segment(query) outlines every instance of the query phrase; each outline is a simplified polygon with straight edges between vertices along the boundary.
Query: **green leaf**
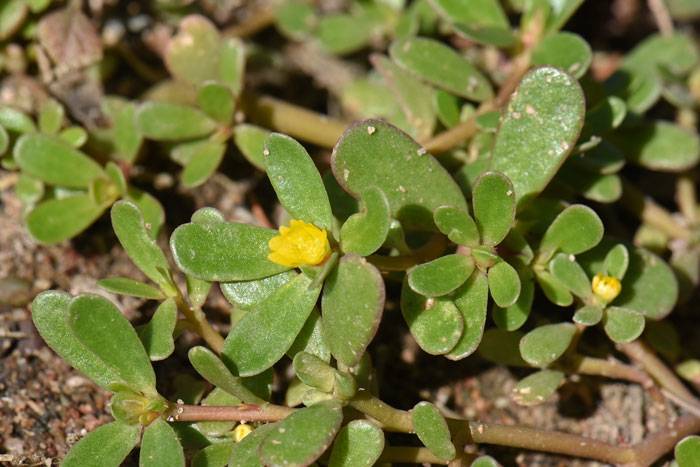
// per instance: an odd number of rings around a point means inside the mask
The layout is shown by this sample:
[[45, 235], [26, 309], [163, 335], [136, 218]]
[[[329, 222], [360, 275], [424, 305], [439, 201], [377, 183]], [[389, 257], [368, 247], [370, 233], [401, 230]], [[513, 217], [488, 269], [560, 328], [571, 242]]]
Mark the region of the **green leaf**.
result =
[[119, 467], [128, 454], [138, 444], [140, 437], [140, 430], [139, 426], [128, 425], [118, 422], [112, 422], [98, 428], [83, 438], [76, 444], [72, 448], [61, 463], [61, 467], [83, 467], [87, 465], [98, 467]]
[[140, 209], [134, 204], [128, 201], [119, 201], [112, 206], [111, 215], [113, 228], [121, 244], [131, 259], [144, 274], [159, 285], [168, 295], [174, 290], [169, 277], [164, 276], [161, 271], [170, 271], [169, 265], [162, 251], [148, 233]]
[[216, 170], [219, 166], [223, 158], [226, 148], [225, 144], [207, 141], [197, 146], [197, 149], [185, 167], [182, 173], [181, 178], [183, 186], [187, 188], [192, 188], [200, 185], [206, 181]]
[[670, 362], [675, 364], [679, 357], [682, 350], [679, 332], [675, 325], [668, 320], [661, 321], [649, 321], [645, 326], [644, 338], [655, 351]]
[[606, 140], [602, 140], [599, 144], [583, 153], [578, 154], [576, 157], [572, 157], [571, 162], [592, 172], [603, 174], [612, 174], [617, 172], [624, 166], [625, 162], [624, 157], [620, 151]]
[[263, 153], [265, 140], [270, 133], [269, 131], [260, 127], [253, 125], [244, 123], [235, 126], [233, 130], [234, 133], [233, 140], [236, 146], [246, 159], [253, 165], [260, 170], [265, 171], [265, 165]]
[[525, 335], [521, 340], [519, 346], [521, 355], [524, 360], [533, 366], [540, 367], [545, 367], [552, 363], [562, 356], [569, 346], [576, 332], [576, 326], [571, 323], [559, 323], [539, 326]]
[[629, 265], [629, 253], [626, 247], [622, 244], [618, 244], [608, 252], [605, 258], [603, 267], [605, 274], [614, 277], [622, 282]]
[[586, 113], [584, 127], [582, 130], [581, 141], [588, 139], [593, 135], [602, 135], [620, 126], [626, 117], [627, 109], [625, 102], [617, 96], [608, 96]]
[[572, 170], [567, 164], [559, 172], [557, 181], [565, 182], [572, 190], [580, 194], [587, 199], [602, 203], [612, 203], [618, 200], [622, 194], [622, 183], [619, 176], [615, 174], [596, 174], [578, 169]]
[[39, 203], [29, 214], [25, 220], [30, 234], [39, 242], [45, 244], [55, 244], [78, 235], [102, 215], [107, 206], [95, 204], [91, 196], [85, 194], [59, 199], [52, 199]]
[[162, 300], [166, 298], [164, 294], [157, 288], [145, 283], [133, 279], [121, 277], [112, 277], [98, 280], [97, 285], [101, 288], [114, 293], [156, 300]]
[[43, 133], [49, 135], [55, 135], [61, 128], [63, 121], [65, 112], [63, 106], [55, 99], [52, 98], [45, 101], [41, 106], [38, 117], [39, 130]]
[[122, 314], [111, 302], [97, 295], [81, 295], [72, 299], [68, 304], [68, 325], [78, 339], [98, 357], [111, 367], [119, 375], [121, 380], [130, 386], [146, 394], [155, 394], [155, 376], [148, 356], [135, 330]]
[[490, 83], [481, 72], [452, 48], [436, 40], [417, 37], [406, 37], [394, 41], [389, 48], [390, 58], [402, 68], [423, 80], [429, 83], [470, 100], [481, 102], [492, 98], [493, 92]]
[[331, 352], [327, 337], [324, 331], [323, 322], [327, 317], [324, 312], [324, 319], [322, 320], [320, 314], [315, 306], [305, 324], [292, 345], [286, 353], [292, 360], [297, 353], [303, 351], [316, 356], [326, 362], [330, 362], [331, 358]]
[[579, 80], [587, 72], [592, 60], [592, 52], [590, 46], [580, 35], [568, 32], [559, 32], [545, 37], [537, 44], [532, 53], [532, 63], [534, 66], [549, 65], [555, 66], [564, 70]]
[[602, 318], [603, 314], [603, 310], [600, 306], [596, 305], [585, 305], [577, 310], [573, 318], [574, 322], [581, 325], [586, 326], [592, 326], [600, 322]]
[[496, 305], [492, 311], [492, 318], [497, 326], [502, 329], [510, 331], [518, 329], [523, 325], [529, 316], [534, 298], [534, 280], [532, 272], [529, 268], [518, 268], [516, 271], [520, 279], [521, 287], [520, 295], [515, 303], [507, 307], [503, 308]]
[[100, 165], [83, 153], [53, 137], [37, 133], [32, 133], [21, 136], [14, 145], [14, 158], [24, 172], [52, 185], [57, 185], [70, 188], [87, 188], [92, 180], [98, 177], [104, 177], [105, 173]]
[[390, 205], [386, 196], [380, 188], [370, 186], [362, 195], [361, 200], [364, 208], [362, 212], [350, 216], [342, 226], [340, 230], [340, 245], [343, 252], [357, 254], [361, 256], [369, 256], [381, 247], [385, 241], [389, 232], [391, 221]]
[[540, 67], [532, 70], [524, 76], [504, 112], [493, 148], [490, 168], [504, 173], [512, 182], [517, 199], [519, 209], [521, 209], [543, 190], [573, 148], [582, 127], [585, 104], [582, 91], [576, 80], [561, 70], [550, 67]]
[[411, 131], [413, 137], [419, 140], [426, 139], [431, 136], [436, 122], [436, 117], [432, 102], [432, 90], [424, 85], [421, 81], [408, 74], [385, 56], [380, 54], [374, 54], [370, 56], [370, 61], [386, 80], [390, 89], [398, 101], [401, 107], [409, 125], [415, 131]]
[[234, 97], [237, 98], [240, 94], [244, 85], [246, 57], [246, 53], [243, 41], [239, 38], [229, 38], [222, 45], [219, 69], [221, 80], [228, 85]]
[[188, 276], [186, 276], [187, 296], [192, 306], [198, 308], [204, 304], [212, 288], [212, 283]]
[[178, 104], [166, 102], [145, 102], [139, 106], [134, 116], [137, 128], [148, 138], [156, 140], [173, 141], [203, 137], [212, 133], [217, 128], [217, 123], [198, 109]]
[[271, 133], [265, 141], [264, 159], [268, 176], [282, 205], [293, 218], [305, 221], [313, 224], [320, 229], [332, 230], [332, 214], [329, 200], [320, 175], [313, 162], [304, 147], [291, 137], [278, 133]]
[[495, 26], [506, 28], [510, 26], [507, 18], [502, 8], [497, 0], [434, 0], [429, 3], [440, 16], [451, 22], [458, 23], [473, 23], [485, 26]]
[[43, 182], [25, 173], [20, 173], [15, 186], [15, 194], [25, 204], [32, 205], [41, 200], [45, 192], [45, 186]]
[[519, 298], [521, 291], [521, 286], [520, 279], [516, 270], [507, 262], [502, 260], [497, 262], [489, 268], [487, 273], [489, 289], [491, 296], [496, 304], [500, 307], [508, 307], [514, 304]]
[[168, 299], [160, 304], [156, 310], [149, 323], [142, 327], [139, 333], [139, 336], [149, 357], [153, 361], [163, 360], [171, 355], [174, 350], [173, 332], [174, 332], [176, 323], [178, 310], [174, 299]]
[[461, 254], [450, 254], [412, 268], [407, 275], [409, 286], [416, 292], [422, 295], [433, 297], [445, 295], [455, 290], [467, 280], [474, 269], [474, 261], [471, 257]]
[[222, 292], [226, 298], [231, 304], [247, 310], [266, 299], [273, 292], [297, 275], [296, 271], [288, 270], [281, 273], [258, 279], [248, 281], [226, 282], [221, 282], [219, 285]]
[[342, 55], [357, 51], [365, 47], [369, 42], [371, 35], [371, 25], [363, 18], [341, 13], [324, 15], [319, 22], [317, 32], [317, 37], [320, 44], [325, 50], [333, 54]]
[[275, 6], [275, 22], [276, 26], [281, 33], [287, 37], [294, 40], [299, 40], [306, 39], [313, 31], [318, 21], [316, 15], [312, 6], [302, 1], [293, 0], [280, 3]]
[[353, 420], [342, 428], [338, 433], [334, 441], [328, 465], [330, 467], [349, 467], [374, 465], [383, 451], [385, 444], [383, 431], [370, 421], [364, 420]]
[[182, 446], [180, 444], [175, 432], [167, 422], [159, 417], [144, 429], [140, 450], [139, 467], [156, 467], [165, 465], [175, 467], [185, 467], [185, 458]]
[[645, 325], [645, 319], [642, 313], [626, 308], [615, 306], [610, 306], [605, 309], [602, 320], [605, 331], [609, 338], [617, 343], [625, 343], [632, 342], [640, 336], [644, 329]]
[[460, 117], [459, 98], [452, 94], [443, 90], [438, 90], [434, 93], [433, 102], [434, 108], [437, 116], [440, 121], [445, 127], [450, 128], [456, 126], [460, 121]]
[[197, 102], [201, 110], [213, 119], [222, 124], [226, 125], [230, 125], [233, 120], [235, 107], [234, 98], [229, 88], [216, 82], [205, 82], [199, 87], [197, 95]]
[[549, 226], [540, 243], [539, 249], [541, 253], [546, 252], [545, 259], [549, 258], [555, 251], [576, 255], [595, 247], [603, 237], [603, 224], [597, 214], [590, 208], [584, 205], [572, 205], [560, 213]]
[[328, 448], [339, 429], [343, 418], [342, 408], [339, 403], [332, 401], [324, 401], [315, 405], [296, 411], [277, 424], [275, 428], [267, 435], [260, 445], [259, 450], [259, 456], [265, 465], [283, 465], [291, 467], [309, 465], [316, 459]]
[[4, 127], [7, 132], [14, 133], [28, 133], [35, 132], [37, 129], [32, 119], [24, 113], [17, 109], [8, 105], [0, 104], [0, 124]]
[[652, 170], [673, 172], [686, 170], [696, 165], [700, 159], [700, 141], [698, 135], [670, 122], [656, 121], [657, 122], [644, 123], [628, 128], [621, 128], [607, 137], [630, 160], [636, 164]]
[[381, 320], [385, 297], [384, 282], [378, 270], [363, 258], [355, 255], [345, 255], [340, 260], [337, 266], [326, 280], [322, 298], [323, 324], [324, 334], [330, 346], [332, 355], [340, 362], [349, 367], [356, 365], [376, 333]]
[[163, 207], [157, 199], [149, 193], [132, 186], [128, 187], [127, 192], [123, 195], [123, 199], [134, 203], [141, 211], [143, 215], [144, 225], [147, 234], [151, 239], [156, 240], [165, 221], [165, 215]]
[[483, 455], [476, 458], [470, 465], [470, 467], [502, 467], [495, 459], [487, 455]]
[[483, 44], [498, 47], [509, 47], [517, 45], [519, 40], [517, 36], [508, 28], [497, 26], [485, 26], [473, 23], [469, 24], [456, 23], [451, 25], [452, 29], [457, 35], [474, 41]]
[[10, 0], [0, 5], [0, 18], [3, 18], [0, 22], [0, 41], [4, 41], [12, 36], [23, 24], [29, 12], [28, 7], [28, 3], [24, 0]]
[[507, 331], [496, 328], [491, 328], [484, 332], [481, 344], [479, 346], [478, 351], [479, 355], [488, 361], [502, 365], [518, 367], [527, 367], [528, 365], [522, 358], [520, 354], [519, 347], [523, 334], [517, 331]]
[[334, 373], [334, 369], [326, 362], [314, 355], [304, 352], [298, 352], [293, 359], [293, 365], [294, 371], [299, 379], [305, 384], [311, 387], [318, 389], [323, 392], [329, 393], [333, 391], [335, 378]]
[[700, 467], [700, 436], [695, 435], [691, 435], [684, 438], [676, 444], [674, 451], [675, 458], [678, 463], [679, 467]]
[[0, 124], [0, 156], [2, 156], [7, 150], [9, 146], [10, 141], [9, 140], [9, 136], [7, 132], [4, 127]]
[[265, 300], [254, 307], [244, 316], [227, 336], [222, 351], [222, 356], [230, 368], [240, 376], [252, 376], [265, 370], [279, 360], [290, 347], [301, 330], [315, 304], [320, 292], [320, 287], [309, 290], [311, 280], [305, 274], [300, 274], [276, 290]]
[[506, 176], [498, 172], [488, 171], [479, 176], [475, 183], [473, 191], [473, 205], [475, 221], [481, 235], [481, 242], [485, 245], [497, 245], [505, 238], [511, 227], [515, 217], [516, 195], [513, 186]]
[[166, 65], [171, 73], [178, 79], [191, 84], [200, 84], [208, 80], [217, 80], [220, 75], [220, 69], [221, 39], [216, 26], [203, 16], [197, 15], [189, 15], [180, 22], [179, 31], [168, 43], [165, 51], [164, 58]]
[[412, 423], [417, 435], [421, 441], [434, 455], [443, 460], [447, 461], [453, 459], [456, 455], [456, 450], [454, 445], [451, 440], [451, 435], [446, 420], [437, 408], [431, 402], [423, 401], [417, 404], [411, 411], [411, 417]]
[[652, 74], [658, 73], [661, 67], [677, 76], [685, 74], [698, 62], [699, 54], [697, 45], [691, 36], [681, 33], [677, 33], [669, 35], [662, 35], [658, 33], [650, 36], [639, 44], [624, 57], [623, 68], [636, 70]]
[[265, 401], [251, 392], [248, 388], [244, 386], [241, 378], [233, 376], [221, 360], [210, 350], [204, 347], [197, 346], [191, 348], [188, 353], [188, 357], [192, 365], [198, 373], [213, 385], [223, 390], [236, 397], [246, 404], [263, 404]]
[[[201, 402], [201, 406], [224, 406], [235, 407], [241, 404], [241, 400], [220, 388], [214, 388]], [[203, 421], [197, 422], [197, 426], [200, 431], [206, 435], [212, 437], [220, 437], [226, 434], [232, 430], [237, 423], [233, 421]], [[226, 462], [230, 456], [230, 448], [226, 458]]]
[[479, 244], [480, 239], [480, 235], [476, 224], [469, 214], [462, 210], [453, 206], [441, 206], [436, 209], [433, 215], [435, 224], [442, 233], [448, 236], [451, 241], [460, 245], [473, 247]]
[[258, 456], [258, 452], [260, 445], [269, 433], [278, 427], [278, 423], [267, 423], [259, 426], [235, 445], [230, 457], [229, 464], [231, 466], [263, 467], [263, 463]]
[[539, 371], [528, 376], [518, 382], [513, 388], [511, 393], [511, 397], [518, 405], [527, 406], [532, 406], [541, 404], [553, 394], [565, 379], [564, 373], [560, 371], [546, 369]]
[[560, 29], [584, 2], [584, 0], [564, 0], [562, 1], [550, 1], [552, 8], [547, 24], [547, 31], [555, 31]]
[[591, 298], [593, 293], [591, 287], [591, 283], [583, 268], [578, 264], [573, 256], [559, 253], [549, 262], [549, 269], [552, 274], [557, 280], [574, 294], [582, 299]]
[[137, 107], [134, 103], [128, 102], [124, 102], [118, 112], [114, 120], [113, 127], [113, 140], [118, 159], [121, 159], [132, 164], [138, 155], [143, 139], [143, 137], [136, 125], [135, 118]]
[[435, 355], [445, 354], [451, 351], [459, 341], [463, 332], [465, 324], [462, 315], [451, 299], [447, 297], [430, 298], [417, 294], [409, 287], [407, 278], [402, 285], [401, 300], [401, 307], [403, 315], [413, 336], [418, 344], [425, 352]]
[[179, 268], [187, 274], [200, 279], [211, 281], [234, 281], [258, 279], [280, 273], [288, 269], [266, 258], [271, 251], [268, 245], [269, 240], [279, 233], [274, 230], [239, 223], [219, 222], [220, 223], [200, 224], [194, 223], [181, 225], [172, 234], [170, 244], [174, 259]]
[[105, 171], [110, 180], [116, 187], [120, 195], [124, 195], [127, 191], [127, 182], [124, 174], [121, 169], [118, 165], [111, 161], [106, 164]]
[[236, 446], [235, 442], [226, 443], [213, 444], [201, 450], [192, 458], [191, 467], [226, 467], [228, 464], [233, 450]]
[[564, 307], [571, 305], [573, 302], [573, 297], [568, 288], [567, 288], [553, 275], [547, 271], [537, 271], [535, 276], [539, 286], [549, 301], [550, 301], [556, 305]]
[[32, 307], [32, 318], [37, 329], [44, 340], [52, 349], [79, 371], [105, 389], [109, 389], [110, 383], [122, 380], [116, 371], [95, 355], [76, 337], [68, 326], [67, 315], [68, 305], [72, 297], [66, 293], [55, 291], [44, 291], [34, 299]]
[[392, 217], [400, 221], [406, 226], [433, 227], [433, 213], [439, 206], [454, 206], [466, 212], [466, 202], [458, 186], [444, 168], [430, 155], [406, 134], [385, 122], [377, 120], [365, 120], [355, 124], [349, 128], [335, 146], [331, 162], [334, 175], [340, 185], [351, 194], [357, 198], [371, 186], [377, 186], [385, 193], [391, 207]]
[[487, 312], [488, 292], [488, 285], [486, 276], [483, 273], [477, 272], [470, 277], [454, 294], [454, 303], [461, 314], [464, 322], [464, 331], [456, 344], [446, 356], [449, 360], [460, 360], [472, 354], [478, 347], [483, 335]]

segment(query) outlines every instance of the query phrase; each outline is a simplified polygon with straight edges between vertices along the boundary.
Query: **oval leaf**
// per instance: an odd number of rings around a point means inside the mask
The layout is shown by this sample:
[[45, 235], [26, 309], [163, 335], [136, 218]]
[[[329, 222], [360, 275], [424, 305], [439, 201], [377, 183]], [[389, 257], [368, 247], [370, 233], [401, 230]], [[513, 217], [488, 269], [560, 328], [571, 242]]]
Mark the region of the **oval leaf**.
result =
[[276, 423], [268, 423], [260, 426], [250, 433], [239, 442], [235, 446], [231, 453], [229, 464], [231, 466], [262, 467], [264, 466], [258, 455], [259, 446], [269, 433], [279, 425]]
[[539, 251], [549, 253], [548, 257], [558, 250], [568, 254], [576, 255], [592, 248], [599, 243], [603, 235], [603, 224], [597, 214], [589, 207], [582, 205], [571, 205], [558, 215], [546, 231], [540, 243]]
[[443, 234], [447, 235], [450, 240], [460, 245], [467, 246], [475, 246], [479, 244], [480, 236], [477, 226], [473, 219], [464, 211], [452, 206], [441, 206], [434, 211], [434, 220], [437, 227]]
[[383, 431], [374, 424], [366, 420], [354, 420], [343, 427], [338, 433], [335, 439], [328, 465], [330, 467], [349, 467], [374, 465], [381, 454], [384, 448], [385, 443]]
[[45, 244], [54, 244], [73, 237], [77, 235], [93, 223], [105, 210], [108, 206], [96, 204], [91, 196], [86, 194], [73, 196], [61, 199], [51, 199], [38, 204], [29, 214], [26, 219], [27, 228], [32, 236], [38, 241]]
[[523, 325], [529, 316], [534, 298], [534, 278], [530, 268], [518, 268], [516, 271], [520, 279], [521, 287], [520, 295], [515, 303], [508, 307], [502, 308], [496, 305], [492, 311], [492, 317], [495, 323], [499, 328], [510, 331], [518, 329]]
[[371, 187], [364, 192], [361, 199], [364, 207], [363, 212], [355, 214], [349, 217], [340, 229], [340, 242], [341, 250], [346, 253], [352, 253], [362, 256], [369, 256], [382, 246], [389, 232], [391, 221], [390, 206], [385, 194], [378, 187]]
[[219, 166], [223, 158], [226, 147], [223, 143], [211, 142], [207, 141], [200, 145], [198, 145], [196, 150], [182, 172], [181, 177], [183, 186], [190, 188], [198, 186], [205, 182], [216, 170]]
[[175, 302], [172, 298], [163, 302], [159, 305], [149, 323], [144, 326], [140, 329], [139, 336], [151, 360], [156, 361], [166, 359], [174, 350], [173, 333], [176, 325], [178, 309]]
[[257, 126], [243, 123], [234, 127], [234, 133], [233, 140], [236, 146], [246, 159], [257, 168], [264, 171], [265, 165], [263, 153], [265, 140], [270, 133], [269, 131]]
[[164, 294], [158, 289], [148, 284], [128, 278], [117, 277], [101, 279], [97, 283], [98, 286], [108, 291], [119, 294], [156, 300], [162, 300], [166, 298]]
[[272, 293], [268, 298], [251, 309], [237, 324], [226, 338], [222, 351], [222, 356], [228, 367], [241, 376], [251, 376], [262, 372], [279, 360], [290, 347], [301, 330], [313, 308], [320, 292], [320, 287], [309, 290], [311, 280], [305, 274], [300, 274]]
[[313, 224], [320, 229], [332, 230], [332, 214], [329, 200], [320, 175], [313, 162], [304, 147], [291, 137], [278, 133], [272, 133], [267, 138], [265, 142], [264, 160], [268, 176], [281, 204], [294, 219], [302, 220]]
[[185, 459], [183, 449], [177, 437], [175, 432], [167, 422], [158, 417], [145, 428], [141, 442], [139, 463], [139, 467], [156, 467], [166, 465], [170, 467], [185, 467]]
[[515, 269], [507, 262], [502, 260], [497, 262], [488, 269], [488, 282], [490, 294], [496, 304], [501, 307], [508, 307], [512, 305], [517, 301], [521, 291], [521, 286], [520, 279]]
[[422, 295], [433, 297], [445, 295], [455, 290], [467, 280], [474, 270], [474, 261], [471, 257], [461, 254], [450, 254], [412, 268], [407, 274], [409, 286], [416, 292]]
[[333, 356], [340, 362], [349, 367], [356, 365], [375, 334], [381, 320], [385, 297], [384, 282], [378, 270], [359, 256], [345, 255], [340, 260], [338, 266], [326, 280], [322, 298], [323, 328]]
[[609, 251], [605, 258], [603, 267], [606, 274], [622, 281], [629, 265], [629, 253], [626, 247], [622, 244], [618, 244]]
[[556, 305], [564, 307], [571, 305], [573, 302], [573, 297], [569, 290], [562, 284], [548, 271], [537, 271], [536, 275], [536, 279], [542, 291], [549, 300]]
[[677, 443], [674, 450], [675, 458], [678, 463], [679, 467], [700, 467], [700, 436], [694, 435], [687, 436]]
[[220, 123], [229, 126], [233, 119], [235, 105], [233, 96], [229, 88], [221, 84], [214, 82], [206, 82], [198, 88], [197, 101], [200, 108], [209, 116]]
[[411, 411], [411, 417], [412, 423], [417, 435], [423, 444], [435, 455], [439, 458], [446, 461], [453, 459], [456, 455], [456, 450], [454, 444], [452, 443], [449, 429], [445, 419], [437, 408], [429, 402], [424, 401], [417, 404]]
[[544, 367], [557, 360], [568, 348], [576, 332], [576, 326], [570, 323], [560, 323], [540, 326], [529, 332], [521, 339], [519, 347], [520, 353], [524, 360], [534, 366], [540, 367]]
[[625, 343], [632, 342], [640, 336], [644, 329], [645, 325], [645, 320], [644, 315], [636, 311], [630, 309], [614, 306], [612, 306], [605, 309], [602, 321], [606, 333], [610, 339], [617, 343]]
[[332, 401], [324, 401], [315, 405], [296, 411], [279, 423], [265, 438], [259, 446], [259, 456], [266, 465], [283, 465], [291, 467], [297, 466], [301, 467], [310, 465], [316, 459], [329, 447], [341, 424], [343, 417], [342, 408], [338, 402]]
[[71, 449], [60, 465], [66, 467], [83, 467], [87, 465], [98, 467], [119, 467], [132, 449], [138, 444], [140, 437], [140, 427], [129, 425], [118, 422], [112, 422], [98, 428], [83, 438], [75, 445]]
[[135, 115], [136, 126], [148, 138], [161, 141], [170, 141], [196, 138], [206, 136], [213, 132], [217, 126], [216, 122], [197, 109], [169, 102], [146, 102], [139, 107]]
[[270, 276], [264, 278], [247, 281], [227, 282], [223, 282], [219, 284], [221, 291], [229, 302], [233, 305], [247, 310], [264, 300], [277, 289], [296, 276], [296, 272], [292, 270], [288, 270], [281, 273]]
[[481, 341], [484, 330], [487, 312], [488, 292], [488, 283], [487, 278], [483, 273], [479, 272], [472, 275], [454, 294], [454, 303], [462, 315], [464, 322], [465, 328], [459, 340], [452, 350], [445, 356], [452, 360], [460, 360], [472, 354], [477, 348]]
[[190, 349], [188, 356], [190, 362], [197, 372], [208, 381], [215, 386], [223, 390], [236, 397], [247, 404], [263, 404], [265, 401], [251, 392], [248, 388], [243, 385], [241, 378], [233, 376], [221, 360], [210, 350], [204, 347], [197, 346]]
[[532, 406], [541, 404], [554, 393], [564, 380], [565, 376], [563, 372], [554, 370], [543, 370], [532, 374], [519, 381], [512, 390], [511, 397], [518, 405], [527, 406]]
[[586, 326], [592, 326], [598, 323], [602, 319], [603, 313], [603, 308], [597, 305], [587, 305], [578, 309], [574, 315], [573, 319], [575, 323], [580, 324]]
[[532, 64], [536, 66], [543, 65], [553, 65], [566, 71], [579, 80], [585, 74], [592, 61], [592, 53], [590, 45], [580, 36], [576, 34], [568, 32], [560, 32], [544, 37], [537, 45], [532, 53]]
[[504, 112], [492, 152], [491, 169], [504, 173], [511, 181], [518, 198], [518, 210], [522, 208], [544, 189], [573, 148], [581, 130], [585, 108], [583, 93], [576, 80], [563, 71], [552, 67], [540, 67], [530, 71], [524, 76]]
[[507, 236], [515, 217], [516, 196], [513, 186], [506, 176], [497, 172], [490, 171], [484, 173], [476, 180], [473, 191], [473, 204], [475, 221], [481, 236], [481, 243], [485, 245], [497, 245]]
[[193, 84], [199, 84], [219, 77], [219, 72], [221, 48], [221, 41], [218, 30], [207, 18], [197, 15], [191, 15], [186, 17], [180, 22], [179, 31], [169, 42], [165, 51], [164, 58], [166, 65], [172, 74], [178, 79]]
[[588, 298], [592, 296], [591, 282], [583, 269], [575, 260], [574, 256], [559, 253], [549, 262], [549, 269], [552, 274], [557, 280], [574, 294], [581, 298]]

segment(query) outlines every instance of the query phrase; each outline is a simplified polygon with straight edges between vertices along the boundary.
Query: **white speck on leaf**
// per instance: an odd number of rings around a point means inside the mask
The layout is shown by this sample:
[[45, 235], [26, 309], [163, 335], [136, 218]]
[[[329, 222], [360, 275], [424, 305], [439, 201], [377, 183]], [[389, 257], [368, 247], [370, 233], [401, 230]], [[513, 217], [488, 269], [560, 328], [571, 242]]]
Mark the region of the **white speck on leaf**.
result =
[[269, 150], [265, 149], [263, 151], [263, 155], [266, 156], [268, 156], [270, 154]]
[[427, 153], [427, 149], [424, 147], [422, 147], [417, 150], [417, 154], [420, 156], [425, 154]]
[[508, 190], [506, 193], [507, 196], [511, 196], [513, 193], [513, 191], [512, 190]]
[[375, 133], [376, 129], [374, 126], [368, 126], [367, 129], [368, 134], [371, 135]]

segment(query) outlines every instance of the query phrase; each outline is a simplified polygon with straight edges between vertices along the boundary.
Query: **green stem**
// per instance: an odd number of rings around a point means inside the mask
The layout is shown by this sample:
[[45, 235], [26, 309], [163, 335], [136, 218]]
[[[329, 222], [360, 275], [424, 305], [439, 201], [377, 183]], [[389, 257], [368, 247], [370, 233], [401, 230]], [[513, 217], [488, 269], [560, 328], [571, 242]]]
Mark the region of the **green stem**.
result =
[[698, 209], [695, 183], [691, 176], [687, 174], [680, 174], [677, 180], [676, 187], [676, 201], [681, 212], [688, 223], [693, 226], [697, 225], [698, 221]]
[[345, 122], [327, 116], [277, 99], [269, 96], [263, 96], [250, 93], [245, 93], [242, 100], [243, 109], [253, 123], [287, 134], [293, 137], [328, 149], [333, 148], [337, 141], [342, 135], [349, 124]]
[[225, 406], [205, 406], [170, 403], [170, 409], [164, 413], [165, 418], [175, 421], [234, 421], [257, 422], [276, 422], [286, 418], [297, 409], [269, 404], [259, 406], [255, 405], [246, 405], [237, 407]]
[[389, 256], [379, 255], [372, 255], [366, 258], [369, 262], [382, 271], [404, 271], [416, 265], [429, 261], [438, 257], [444, 252], [447, 245], [447, 241], [445, 235], [437, 234], [432, 237], [430, 241], [410, 255]]
[[631, 184], [627, 181], [623, 179], [623, 192], [620, 201], [623, 207], [636, 216], [642, 221], [651, 225], [662, 231], [667, 235], [673, 238], [684, 239], [689, 239], [691, 235], [690, 230], [679, 224], [673, 216], [665, 209], [656, 203], [650, 198], [645, 196]]
[[212, 326], [208, 321], [203, 311], [199, 308], [195, 309], [188, 304], [181, 295], [174, 297], [178, 309], [187, 319], [191, 324], [191, 329], [195, 332], [200, 335], [213, 351], [220, 355], [224, 343], [224, 339]]

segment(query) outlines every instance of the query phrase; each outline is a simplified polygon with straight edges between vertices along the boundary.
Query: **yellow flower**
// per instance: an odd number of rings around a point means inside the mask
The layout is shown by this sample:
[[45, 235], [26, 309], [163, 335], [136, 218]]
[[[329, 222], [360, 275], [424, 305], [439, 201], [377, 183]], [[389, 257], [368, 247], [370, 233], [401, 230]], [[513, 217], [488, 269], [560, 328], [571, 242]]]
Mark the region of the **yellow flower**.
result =
[[272, 252], [268, 255], [268, 259], [276, 263], [287, 267], [294, 268], [304, 265], [315, 265], [320, 263], [330, 254], [330, 247], [325, 229], [321, 230], [312, 224], [299, 220], [292, 220], [289, 227], [281, 226], [279, 230], [281, 234], [269, 240], [268, 245]]
[[621, 285], [620, 281], [613, 277], [609, 276], [604, 276], [601, 272], [592, 278], [592, 289], [596, 295], [607, 303], [608, 303], [615, 299], [619, 294], [621, 290]]
[[253, 431], [252, 426], [244, 423], [237, 425], [233, 431], [233, 435], [234, 439], [237, 443], [239, 442], [251, 432]]

